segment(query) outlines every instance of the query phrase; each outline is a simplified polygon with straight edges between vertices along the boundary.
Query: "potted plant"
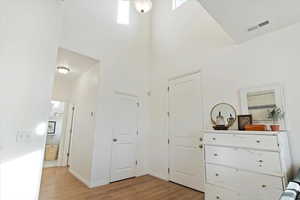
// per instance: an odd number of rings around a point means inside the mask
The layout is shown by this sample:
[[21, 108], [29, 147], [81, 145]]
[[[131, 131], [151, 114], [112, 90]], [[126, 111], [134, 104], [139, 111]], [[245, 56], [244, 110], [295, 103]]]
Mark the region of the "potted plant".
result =
[[268, 111], [268, 118], [271, 119], [272, 119], [273, 123], [271, 126], [271, 130], [274, 131], [280, 131], [280, 127], [279, 120], [283, 119], [285, 114], [280, 108], [276, 107], [275, 106], [272, 110]]

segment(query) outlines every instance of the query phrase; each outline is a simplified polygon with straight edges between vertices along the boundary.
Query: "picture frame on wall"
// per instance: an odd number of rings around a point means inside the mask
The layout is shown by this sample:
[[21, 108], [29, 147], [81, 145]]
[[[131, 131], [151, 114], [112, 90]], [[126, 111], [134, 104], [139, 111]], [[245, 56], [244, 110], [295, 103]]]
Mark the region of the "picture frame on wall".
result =
[[251, 125], [253, 122], [252, 115], [239, 115], [238, 118], [238, 126], [239, 130], [243, 131], [245, 130], [245, 126], [247, 125]]
[[50, 135], [55, 135], [56, 131], [56, 121], [49, 121], [48, 124], [48, 129], [47, 134]]

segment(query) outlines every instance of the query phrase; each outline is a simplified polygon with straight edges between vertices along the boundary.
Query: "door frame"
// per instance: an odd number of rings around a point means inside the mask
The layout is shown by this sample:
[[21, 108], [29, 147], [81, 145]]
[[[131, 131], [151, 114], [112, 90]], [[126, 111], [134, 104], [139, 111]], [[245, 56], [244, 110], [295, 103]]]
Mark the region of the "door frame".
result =
[[[200, 80], [200, 93], [203, 94], [203, 85], [202, 74], [202, 70], [198, 70], [196, 71], [195, 71], [172, 77], [168, 79], [167, 96], [167, 110], [166, 114], [167, 118], [166, 122], [167, 130], [167, 141], [168, 149], [167, 153], [168, 157], [167, 179], [169, 182], [170, 180], [170, 169], [171, 165], [170, 140], [171, 133], [170, 132], [170, 107], [169, 103], [170, 99], [170, 82], [176, 80], [183, 78], [185, 78], [191, 76], [199, 76]], [[200, 106], [203, 111], [204, 105], [204, 100], [203, 95], [201, 95], [201, 99]], [[204, 116], [203, 116], [200, 123], [201, 123], [203, 129], [204, 125]]]
[[[139, 176], [138, 175], [138, 171], [140, 162], [140, 160], [137, 153], [138, 149], [138, 144], [140, 137], [141, 133], [140, 122], [140, 111], [141, 105], [139, 97], [137, 95], [126, 92], [115, 90], [113, 95], [114, 103], [117, 97], [121, 96], [135, 99], [136, 100], [137, 108], [137, 129], [135, 149], [135, 155], [137, 163], [136, 162], [135, 169], [135, 177]], [[110, 178], [109, 176], [110, 183], [113, 183], [112, 176], [112, 166], [113, 146], [113, 141], [114, 127], [112, 127], [112, 129], [110, 141], [110, 166], [109, 170]], [[115, 114], [115, 109], [113, 113]]]
[[66, 111], [67, 115], [67, 121], [66, 119], [64, 138], [61, 138], [60, 148], [62, 148], [61, 156], [59, 162], [59, 166], [66, 167], [66, 166], [69, 167], [69, 163], [71, 155], [72, 136], [73, 134], [75, 122], [75, 114], [76, 108], [74, 104], [68, 102]]

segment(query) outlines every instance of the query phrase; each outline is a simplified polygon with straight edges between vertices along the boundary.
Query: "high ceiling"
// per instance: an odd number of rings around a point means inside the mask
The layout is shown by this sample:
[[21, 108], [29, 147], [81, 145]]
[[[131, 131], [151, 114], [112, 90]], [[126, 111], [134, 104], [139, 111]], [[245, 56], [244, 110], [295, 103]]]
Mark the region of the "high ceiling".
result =
[[253, 38], [271, 31], [274, 31], [289, 25], [296, 23], [300, 20], [300, 0], [198, 0], [202, 5], [210, 14], [223, 28], [234, 40], [238, 42], [242, 42]]

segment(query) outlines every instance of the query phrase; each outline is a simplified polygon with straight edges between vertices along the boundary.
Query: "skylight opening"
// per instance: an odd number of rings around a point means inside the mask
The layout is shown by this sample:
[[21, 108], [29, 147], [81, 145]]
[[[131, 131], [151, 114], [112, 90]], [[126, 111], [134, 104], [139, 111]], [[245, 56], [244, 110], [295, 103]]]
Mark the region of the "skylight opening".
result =
[[184, 4], [187, 0], [173, 0], [173, 7], [172, 5], [173, 9], [174, 10], [178, 8]]
[[118, 12], [117, 23], [123, 25], [129, 25], [130, 23], [130, 1], [128, 0], [119, 0], [118, 3]]

